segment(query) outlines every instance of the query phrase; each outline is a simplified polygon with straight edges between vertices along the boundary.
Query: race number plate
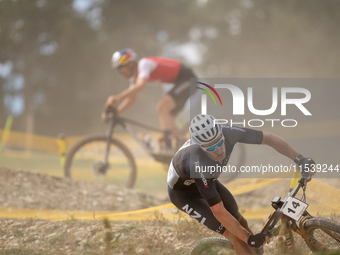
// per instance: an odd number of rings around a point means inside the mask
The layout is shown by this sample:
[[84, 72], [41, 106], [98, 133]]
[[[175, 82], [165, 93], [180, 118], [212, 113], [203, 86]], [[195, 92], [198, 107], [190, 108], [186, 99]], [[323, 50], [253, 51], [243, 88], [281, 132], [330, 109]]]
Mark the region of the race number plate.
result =
[[308, 204], [303, 202], [300, 200], [293, 197], [289, 197], [282, 207], [281, 210], [283, 214], [293, 219], [294, 220], [298, 221], [301, 217], [307, 208], [308, 206]]

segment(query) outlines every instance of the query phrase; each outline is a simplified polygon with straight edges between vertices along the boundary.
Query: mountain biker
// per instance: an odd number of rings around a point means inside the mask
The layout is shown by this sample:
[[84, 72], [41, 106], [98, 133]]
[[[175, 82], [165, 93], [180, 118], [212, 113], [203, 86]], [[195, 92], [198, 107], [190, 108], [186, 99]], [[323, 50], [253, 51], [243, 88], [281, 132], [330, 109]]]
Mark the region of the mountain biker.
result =
[[191, 139], [186, 142], [177, 152], [174, 156], [170, 165], [167, 178], [168, 186], [168, 193], [171, 201], [175, 206], [200, 222], [210, 229], [223, 235], [233, 243], [236, 254], [263, 254], [262, 247], [266, 241], [266, 236], [261, 233], [254, 235], [248, 226], [246, 219], [239, 213], [238, 206], [233, 196], [224, 185], [222, 185], [217, 179], [221, 172], [206, 172], [202, 171], [193, 176], [194, 171], [210, 166], [217, 165], [221, 167], [227, 165], [234, 146], [237, 142], [252, 144], [259, 144], [268, 145], [280, 153], [293, 160], [299, 165], [303, 166], [307, 173], [310, 165], [315, 164], [313, 160], [309, 158], [305, 158], [286, 142], [281, 138], [271, 133], [254, 130], [246, 128], [233, 127], [225, 125], [220, 125], [213, 116], [199, 114], [192, 119], [189, 127]]
[[147, 82], [173, 83], [174, 87], [158, 101], [157, 110], [161, 128], [164, 134], [164, 141], [167, 149], [171, 151], [171, 139], [172, 135], [176, 135], [175, 118], [178, 113], [183, 107], [190, 94], [190, 78], [195, 78], [195, 75], [192, 70], [178, 61], [159, 57], [145, 57], [137, 61], [137, 55], [132, 49], [123, 49], [114, 53], [112, 57], [112, 67], [118, 70], [121, 75], [130, 80], [130, 87], [117, 95], [109, 96], [106, 103], [106, 107], [110, 106], [114, 106], [121, 102], [117, 109], [119, 114], [129, 109], [134, 103], [138, 94], [143, 90]]

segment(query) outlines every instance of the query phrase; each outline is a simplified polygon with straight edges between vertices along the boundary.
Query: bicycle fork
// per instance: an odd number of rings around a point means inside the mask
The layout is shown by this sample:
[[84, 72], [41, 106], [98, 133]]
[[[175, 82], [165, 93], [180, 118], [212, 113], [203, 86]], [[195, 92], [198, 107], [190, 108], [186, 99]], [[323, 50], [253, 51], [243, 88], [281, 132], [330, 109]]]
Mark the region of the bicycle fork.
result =
[[[262, 229], [261, 233], [269, 233], [269, 235], [273, 235], [276, 236], [282, 228], [284, 237], [285, 237], [284, 246], [285, 254], [286, 252], [289, 254], [294, 254], [295, 246], [294, 238], [293, 235], [293, 231], [299, 234], [306, 240], [308, 240], [308, 236], [313, 243], [313, 247], [317, 241], [312, 237], [308, 235], [305, 231], [301, 231], [303, 225], [303, 221], [307, 219], [307, 217], [304, 219], [300, 221], [300, 228], [297, 226], [295, 221], [291, 221], [291, 219], [282, 214], [283, 213], [279, 210], [275, 210], [270, 216], [264, 227]], [[280, 221], [281, 221], [279, 226], [275, 228], [275, 225]]]
[[285, 238], [285, 245], [288, 252], [293, 253], [295, 249], [295, 243], [292, 228], [293, 230], [293, 226], [296, 226], [295, 222], [290, 222], [290, 220], [288, 217], [284, 216], [281, 220], [281, 226], [283, 229], [283, 234]]

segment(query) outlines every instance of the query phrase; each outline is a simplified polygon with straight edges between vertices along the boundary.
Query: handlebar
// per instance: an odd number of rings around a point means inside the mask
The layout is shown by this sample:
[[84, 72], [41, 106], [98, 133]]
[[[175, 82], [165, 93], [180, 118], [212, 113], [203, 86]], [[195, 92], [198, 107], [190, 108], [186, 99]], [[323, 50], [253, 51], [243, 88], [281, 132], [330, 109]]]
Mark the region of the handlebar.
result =
[[105, 107], [104, 113], [105, 112], [107, 114], [111, 113], [116, 114], [117, 112], [117, 108], [115, 105], [114, 107], [109, 105], [110, 106]]
[[[312, 177], [311, 175], [307, 176], [302, 176], [300, 180], [298, 181], [298, 185], [290, 192], [288, 196], [295, 197], [299, 190], [299, 189], [307, 186], [307, 182], [311, 181]], [[286, 201], [286, 198], [285, 199]]]
[[115, 107], [109, 106], [105, 107], [101, 115], [102, 122], [107, 123], [110, 121], [111, 123], [117, 118], [118, 114], [117, 107]]

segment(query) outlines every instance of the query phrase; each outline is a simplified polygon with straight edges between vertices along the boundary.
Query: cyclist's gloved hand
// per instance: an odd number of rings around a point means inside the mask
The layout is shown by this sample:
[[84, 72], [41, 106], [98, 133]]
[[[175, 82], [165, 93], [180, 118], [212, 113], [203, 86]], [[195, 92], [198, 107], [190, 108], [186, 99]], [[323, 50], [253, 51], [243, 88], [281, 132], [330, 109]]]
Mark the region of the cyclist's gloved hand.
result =
[[103, 123], [107, 123], [108, 121], [109, 120], [113, 118], [114, 114], [114, 107], [113, 107], [109, 105], [108, 107], [107, 105], [101, 114], [101, 119]]
[[308, 157], [309, 158], [302, 158], [298, 163], [299, 168], [301, 172], [302, 176], [307, 177], [311, 176], [309, 175], [314, 175], [314, 172], [309, 171], [312, 170], [313, 170], [315, 166], [315, 164], [314, 160]]
[[105, 105], [107, 107], [111, 107], [109, 106], [115, 107], [119, 102], [119, 101], [115, 95], [111, 95], [113, 96], [109, 96]]
[[106, 114], [113, 113], [114, 113], [115, 109], [115, 107], [111, 105], [107, 105], [107, 107], [106, 105], [104, 110]]
[[266, 234], [262, 233], [259, 233], [255, 235], [250, 235], [247, 242], [250, 247], [258, 248], [262, 246], [265, 243], [266, 239]]

